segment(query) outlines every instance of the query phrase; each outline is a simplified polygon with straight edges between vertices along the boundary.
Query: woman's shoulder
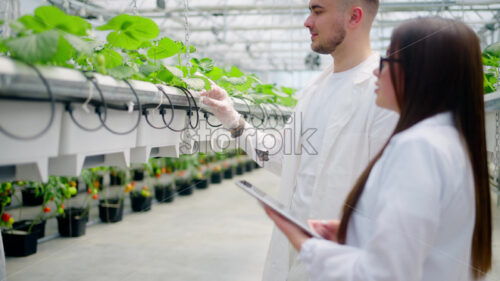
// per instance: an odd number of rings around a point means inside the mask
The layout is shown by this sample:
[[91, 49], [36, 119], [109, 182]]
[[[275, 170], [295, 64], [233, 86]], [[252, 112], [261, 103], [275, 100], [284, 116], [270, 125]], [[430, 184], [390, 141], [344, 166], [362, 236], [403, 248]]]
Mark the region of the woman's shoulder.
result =
[[417, 142], [425, 145], [436, 146], [441, 149], [445, 147], [456, 145], [461, 145], [461, 142], [459, 134], [454, 124], [451, 112], [447, 112], [445, 113], [441, 113], [427, 118], [419, 122], [406, 130], [395, 135], [391, 140], [391, 144], [394, 145], [404, 144], [410, 142]]

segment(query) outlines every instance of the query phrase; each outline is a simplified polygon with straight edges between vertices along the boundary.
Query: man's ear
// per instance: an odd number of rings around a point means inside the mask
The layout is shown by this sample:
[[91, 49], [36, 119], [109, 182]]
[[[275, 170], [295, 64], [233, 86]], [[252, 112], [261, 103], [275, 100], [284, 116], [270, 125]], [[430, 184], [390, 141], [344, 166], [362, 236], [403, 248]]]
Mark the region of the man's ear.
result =
[[358, 6], [353, 6], [350, 11], [350, 15], [348, 23], [349, 27], [356, 27], [360, 25], [363, 18], [365, 16], [362, 8]]

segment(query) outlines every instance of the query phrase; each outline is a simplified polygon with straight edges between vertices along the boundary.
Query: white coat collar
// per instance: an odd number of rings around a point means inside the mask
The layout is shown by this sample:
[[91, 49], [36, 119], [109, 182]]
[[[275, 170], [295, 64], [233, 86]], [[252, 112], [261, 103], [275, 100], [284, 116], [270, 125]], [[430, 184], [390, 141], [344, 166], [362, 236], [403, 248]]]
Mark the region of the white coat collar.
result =
[[448, 112], [439, 113], [425, 119], [421, 121], [414, 125], [415, 128], [426, 126], [444, 126], [442, 125], [454, 126], [453, 115], [452, 113], [448, 111]]

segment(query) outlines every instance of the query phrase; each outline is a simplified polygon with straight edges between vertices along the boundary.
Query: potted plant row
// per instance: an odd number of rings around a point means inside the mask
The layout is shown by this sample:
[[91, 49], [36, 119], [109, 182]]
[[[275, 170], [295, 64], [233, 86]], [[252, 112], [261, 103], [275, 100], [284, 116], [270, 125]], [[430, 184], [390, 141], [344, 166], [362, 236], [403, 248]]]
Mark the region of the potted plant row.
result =
[[[10, 190], [13, 185], [6, 183], [2, 184], [2, 199], [1, 220], [0, 225], [2, 228], [2, 236], [4, 244], [5, 255], [10, 256], [26, 256], [37, 252], [37, 239], [44, 237], [45, 231], [45, 224], [46, 220], [64, 213], [64, 200], [76, 193], [76, 188], [69, 185], [69, 179], [58, 177], [49, 177], [49, 181], [44, 184], [31, 182], [29, 186], [36, 186], [38, 197], [42, 197], [42, 205], [39, 213], [34, 219], [15, 221], [9, 213], [5, 212], [6, 203], [10, 200], [5, 199], [5, 191]], [[56, 205], [56, 210], [54, 213], [49, 205]], [[22, 211], [22, 204], [19, 210]], [[18, 182], [19, 186], [23, 184]], [[19, 217], [22, 217], [21, 211]]]

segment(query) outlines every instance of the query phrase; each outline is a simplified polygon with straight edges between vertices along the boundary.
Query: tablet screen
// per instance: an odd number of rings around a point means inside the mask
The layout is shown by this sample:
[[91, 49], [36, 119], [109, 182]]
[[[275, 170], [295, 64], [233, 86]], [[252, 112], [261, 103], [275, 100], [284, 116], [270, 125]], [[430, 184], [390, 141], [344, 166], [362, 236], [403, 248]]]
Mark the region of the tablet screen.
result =
[[303, 230], [305, 233], [311, 237], [318, 238], [323, 238], [314, 232], [306, 225], [296, 218], [291, 215], [284, 205], [273, 198], [264, 192], [245, 180], [241, 180], [236, 182], [237, 187], [238, 186], [254, 197], [260, 202], [271, 208]]

